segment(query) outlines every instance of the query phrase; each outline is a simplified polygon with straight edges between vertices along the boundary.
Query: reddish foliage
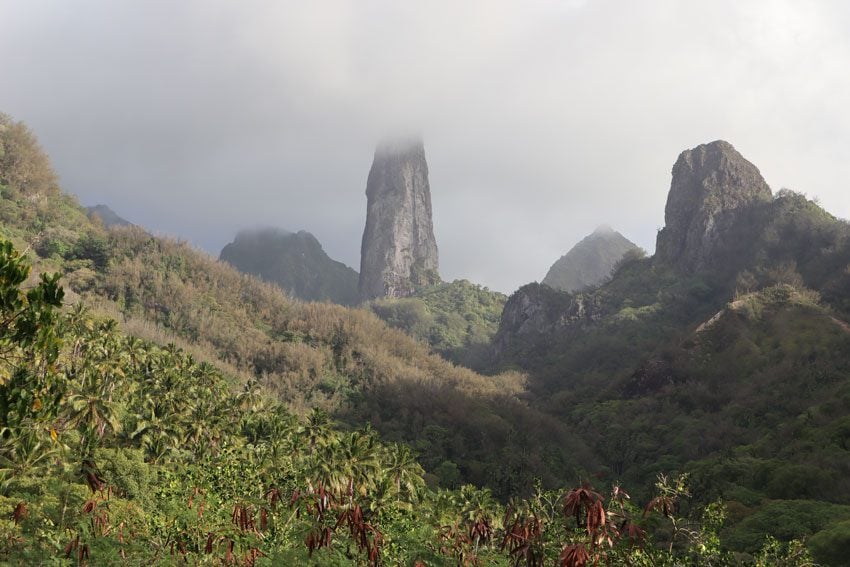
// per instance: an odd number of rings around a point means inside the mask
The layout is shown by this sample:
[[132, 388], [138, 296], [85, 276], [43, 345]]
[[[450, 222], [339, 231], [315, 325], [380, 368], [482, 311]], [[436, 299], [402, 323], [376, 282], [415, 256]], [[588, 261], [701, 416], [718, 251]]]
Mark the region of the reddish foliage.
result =
[[310, 531], [305, 541], [305, 543], [308, 549], [308, 554], [311, 558], [314, 550], [324, 547], [330, 547], [332, 539], [332, 530], [328, 527], [323, 527], [325, 528], [315, 529]]
[[440, 531], [440, 535], [441, 545], [439, 550], [442, 555], [452, 556], [456, 558], [458, 565], [465, 567], [472, 566], [477, 566], [480, 564], [477, 556], [473, 553], [468, 552], [467, 550], [471, 543], [468, 534], [465, 530], [461, 530], [458, 526], [443, 526]]
[[101, 475], [99, 469], [94, 461], [90, 459], [85, 459], [82, 463], [82, 472], [85, 479], [92, 492], [97, 492], [102, 491], [105, 485], [105, 481]]
[[[282, 498], [280, 491], [276, 488], [272, 488], [267, 491], [264, 498], [268, 501], [270, 505], [273, 509]], [[298, 491], [297, 490], [293, 492], [293, 496], [290, 502], [290, 507], [297, 499], [297, 495]]]
[[493, 534], [493, 530], [489, 522], [486, 518], [479, 518], [469, 524], [469, 535], [470, 539], [478, 544], [483, 544], [489, 541]]
[[559, 563], [560, 567], [585, 567], [590, 559], [590, 555], [584, 544], [575, 544], [571, 545], [565, 546], [559, 557]]
[[637, 546], [642, 547], [643, 544], [646, 538], [646, 532], [637, 525], [629, 521], [625, 521], [623, 525], [620, 526], [619, 532], [621, 537], [625, 535], [632, 547]]
[[607, 539], [609, 545], [613, 543], [612, 539], [607, 530], [607, 515], [602, 496], [593, 490], [589, 484], [585, 484], [581, 487], [571, 490], [564, 499], [563, 511], [566, 517], [574, 517], [579, 527], [585, 527], [588, 534], [592, 538], [591, 545], [596, 545]]
[[[506, 530], [501, 546], [502, 551], [506, 549], [513, 555], [518, 565], [521, 559], [528, 567], [535, 567], [543, 564], [543, 556], [538, 551], [536, 544], [541, 539], [544, 527], [535, 513], [531, 516], [515, 519]], [[505, 519], [505, 525], [508, 526], [509, 512]]]
[[563, 511], [566, 517], [574, 516], [578, 525], [580, 526], [587, 525], [582, 523], [582, 512], [589, 512], [590, 508], [596, 504], [601, 503], [603, 499], [601, 495], [593, 490], [591, 486], [585, 483], [582, 487], [571, 490], [564, 499]]
[[254, 518], [254, 513], [252, 507], [239, 504], [235, 504], [231, 517], [233, 524], [237, 526], [242, 532], [251, 531], [257, 533]]
[[23, 502], [18, 503], [14, 510], [13, 515], [13, 520], [16, 525], [21, 521], [28, 517], [28, 509], [25, 502], [21, 501]]
[[72, 552], [78, 548], [80, 540], [79, 535], [78, 535], [68, 543], [64, 549], [64, 554], [66, 558], [70, 558]]
[[334, 529], [344, 525], [348, 526], [349, 534], [356, 543], [360, 551], [365, 553], [369, 561], [373, 565], [377, 565], [380, 557], [380, 548], [383, 542], [383, 536], [378, 530], [364, 519], [364, 515], [362, 509], [359, 505], [353, 505], [340, 514]]
[[649, 511], [658, 511], [666, 517], [671, 517], [675, 512], [676, 503], [674, 497], [661, 495], [651, 500], [644, 509], [643, 517], [645, 517]]

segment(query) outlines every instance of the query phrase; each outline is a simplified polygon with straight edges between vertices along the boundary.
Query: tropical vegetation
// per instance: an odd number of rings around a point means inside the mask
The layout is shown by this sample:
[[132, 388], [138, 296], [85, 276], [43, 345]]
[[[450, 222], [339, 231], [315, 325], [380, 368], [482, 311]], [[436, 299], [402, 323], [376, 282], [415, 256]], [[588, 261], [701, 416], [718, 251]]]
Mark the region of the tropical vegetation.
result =
[[13, 564], [362, 564], [647, 565], [702, 564], [806, 565], [810, 555], [821, 564], [842, 565], [850, 538], [847, 492], [848, 442], [848, 249], [845, 225], [800, 195], [785, 193], [769, 204], [749, 264], [727, 280], [682, 275], [649, 259], [628, 258], [604, 286], [573, 295], [539, 287], [556, 316], [580, 302], [588, 318], [532, 335], [513, 335], [503, 321], [492, 346], [499, 357], [476, 359], [485, 376], [435, 356], [429, 343], [462, 350], [492, 332], [500, 298], [470, 284], [437, 286], [423, 299], [434, 322], [417, 340], [383, 322], [369, 310], [291, 300], [276, 287], [240, 273], [181, 242], [152, 236], [138, 227], [104, 228], [60, 188], [46, 158], [26, 126], [0, 115], [0, 311], [0, 410], [0, 560]]

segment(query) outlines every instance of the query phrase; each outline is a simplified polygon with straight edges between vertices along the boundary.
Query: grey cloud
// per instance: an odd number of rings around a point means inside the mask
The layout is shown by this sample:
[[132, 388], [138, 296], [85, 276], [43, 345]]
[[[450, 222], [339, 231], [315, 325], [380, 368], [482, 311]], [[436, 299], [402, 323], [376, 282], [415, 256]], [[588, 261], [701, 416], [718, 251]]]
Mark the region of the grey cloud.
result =
[[50, 153], [66, 187], [88, 205], [103, 201], [127, 218], [155, 230], [184, 237], [215, 254], [241, 227], [259, 224], [314, 231], [332, 256], [356, 267], [365, 213], [365, 183], [375, 142], [389, 132], [415, 130], [423, 132], [430, 166], [436, 230], [444, 278], [464, 277], [504, 291], [542, 277], [553, 261], [600, 223], [607, 223], [651, 251], [662, 219], [671, 166], [680, 150], [720, 137], [728, 140], [759, 167], [774, 189], [787, 186], [818, 197], [831, 212], [848, 217], [850, 197], [842, 182], [850, 176], [850, 73], [850, 14], [844, 2], [734, 1], [687, 3], [669, 0], [627, 1], [490, 0], [409, 2], [332, 0], [324, 2], [127, 1], [37, 2], [0, 0], [0, 109], [30, 124]]

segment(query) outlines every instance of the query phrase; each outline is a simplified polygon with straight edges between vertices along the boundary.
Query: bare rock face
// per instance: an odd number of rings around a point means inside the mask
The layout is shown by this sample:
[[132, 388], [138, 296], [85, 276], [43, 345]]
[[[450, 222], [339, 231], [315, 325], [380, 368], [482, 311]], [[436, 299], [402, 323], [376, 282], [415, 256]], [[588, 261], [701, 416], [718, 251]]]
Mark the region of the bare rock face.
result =
[[772, 192], [757, 168], [725, 141], [715, 141], [681, 153], [672, 170], [672, 181], [665, 211], [665, 227], [657, 236], [656, 258], [669, 263], [686, 272], [693, 272], [720, 269], [736, 260], [739, 255], [745, 253], [747, 226], [754, 222], [760, 206], [771, 200]]
[[603, 316], [598, 297], [582, 293], [572, 294], [554, 289], [546, 285], [535, 283], [531, 283], [520, 288], [508, 299], [503, 311], [498, 332], [493, 341], [494, 353], [497, 357], [517, 343], [527, 342], [533, 344], [544, 337], [596, 322]]
[[432, 212], [428, 172], [422, 140], [394, 140], [383, 143], [377, 148], [367, 182], [367, 218], [362, 243], [359, 288], [361, 300], [368, 300], [381, 297], [404, 297], [413, 294], [417, 287], [438, 283], [438, 251], [433, 231]]

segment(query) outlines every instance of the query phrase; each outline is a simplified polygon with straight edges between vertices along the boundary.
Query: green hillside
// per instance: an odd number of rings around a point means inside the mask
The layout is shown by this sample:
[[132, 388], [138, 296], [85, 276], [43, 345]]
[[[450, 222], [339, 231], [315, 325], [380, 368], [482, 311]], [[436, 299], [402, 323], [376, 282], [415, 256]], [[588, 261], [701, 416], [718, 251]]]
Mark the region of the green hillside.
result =
[[[467, 481], [494, 486], [503, 497], [519, 486], [527, 493], [535, 476], [551, 488], [574, 478], [579, 466], [593, 462], [589, 451], [551, 418], [530, 409], [520, 397], [524, 378], [516, 372], [486, 378], [430, 353], [429, 348], [397, 330], [391, 329], [368, 311], [324, 303], [293, 302], [278, 287], [245, 275], [184, 243], [152, 236], [139, 227], [118, 227], [108, 230], [90, 221], [73, 199], [55, 190], [51, 198], [34, 199], [11, 186], [1, 203], [2, 233], [23, 248], [33, 248], [39, 255], [35, 268], [61, 271], [71, 300], [81, 300], [105, 314], [118, 318], [130, 333], [162, 343], [175, 342], [190, 350], [196, 357], [240, 376], [243, 381], [254, 379], [281, 398], [292, 411], [303, 415], [319, 407], [354, 428], [368, 422], [394, 441], [415, 442], [422, 462], [431, 465], [432, 481], [451, 487]], [[533, 431], [552, 431], [552, 436], [531, 439], [536, 458], [520, 463], [500, 457]], [[33, 136], [20, 129], [33, 155], [42, 155]], [[522, 481], [514, 481], [517, 467], [523, 471]]]
[[[536, 408], [556, 417], [589, 445], [603, 464], [600, 474], [632, 485], [663, 471], [689, 472], [703, 499], [722, 498], [730, 514], [723, 541], [733, 549], [751, 552], [763, 543], [765, 531], [781, 538], [810, 537], [812, 544], [828, 540], [847, 552], [850, 532], [836, 527], [817, 537], [824, 525], [804, 520], [814, 510], [825, 511], [846, 503], [850, 455], [844, 429], [850, 406], [850, 328], [846, 321], [850, 243], [848, 226], [798, 194], [783, 192], [759, 209], [759, 223], [746, 227], [750, 256], [737, 274], [720, 271], [687, 274], [656, 259], [631, 259], [623, 262], [609, 283], [587, 293], [567, 294], [533, 284], [521, 289], [508, 302], [495, 345], [499, 361], [495, 368], [518, 368], [529, 373], [528, 388], [537, 395]], [[781, 508], [783, 521], [768, 519]]]
[[595, 560], [613, 565], [808, 565], [802, 539], [820, 563], [839, 566], [848, 542], [846, 416], [850, 407], [846, 362], [850, 251], [846, 226], [798, 195], [784, 193], [759, 210], [759, 223], [748, 227], [750, 254], [737, 274], [688, 274], [650, 258], [623, 261], [610, 282], [591, 292], [573, 295], [531, 284], [506, 302], [486, 377], [434, 355], [425, 339], [448, 349], [476, 344], [490, 333], [501, 298], [463, 282], [429, 290], [421, 299], [435, 321], [417, 341], [363, 309], [292, 301], [280, 290], [176, 241], [155, 237], [136, 227], [106, 229], [59, 189], [48, 162], [27, 127], [2, 115], [0, 122], [0, 234], [29, 256], [35, 268], [30, 276], [10, 243], [0, 253], [3, 361], [0, 463], [0, 559], [14, 564], [119, 564], [374, 564], [583, 565]]
[[[568, 491], [537, 489], [529, 499], [513, 498], [503, 506], [489, 492], [469, 485], [453, 490], [428, 490], [422, 469], [407, 446], [383, 442], [370, 427], [343, 432], [319, 409], [300, 419], [253, 381], [241, 384], [171, 344], [162, 347], [119, 332], [116, 321], [95, 317], [80, 304], [61, 314], [64, 293], [55, 274], [25, 292], [20, 286], [29, 276], [29, 266], [9, 242], [0, 242], [0, 342], [3, 346], [0, 387], [0, 561], [16, 565], [173, 565], [196, 564], [235, 565], [439, 565], [462, 564], [514, 565], [518, 558], [529, 564], [584, 565], [595, 558], [611, 564], [663, 565], [681, 561], [730, 565], [734, 559], [719, 548], [718, 531], [725, 516], [719, 504], [706, 507], [685, 533], [676, 529], [686, 518], [673, 511], [688, 498], [686, 479], [659, 477], [655, 496], [642, 512], [618, 486], [605, 496], [587, 484]], [[811, 565], [802, 547], [769, 543], [756, 556], [753, 565], [766, 565], [775, 560]], [[842, 524], [817, 520], [829, 530]], [[835, 508], [834, 517], [844, 518], [845, 508]]]
[[497, 331], [506, 296], [461, 279], [450, 283], [442, 283], [419, 290], [414, 296], [400, 299], [388, 298], [371, 301], [368, 307], [386, 323], [428, 344], [443, 357], [458, 364], [473, 368], [485, 365], [489, 359], [491, 339]]

